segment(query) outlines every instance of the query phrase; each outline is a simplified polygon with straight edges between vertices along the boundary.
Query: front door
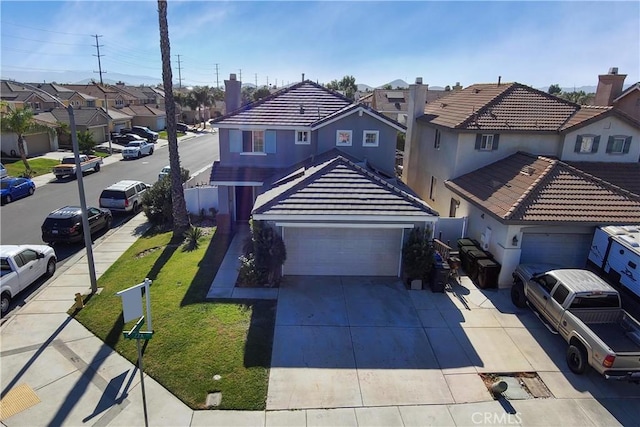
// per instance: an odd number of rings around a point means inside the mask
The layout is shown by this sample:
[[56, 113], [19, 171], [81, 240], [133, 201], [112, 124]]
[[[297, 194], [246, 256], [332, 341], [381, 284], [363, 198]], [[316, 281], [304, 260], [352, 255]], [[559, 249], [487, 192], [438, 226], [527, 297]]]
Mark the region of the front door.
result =
[[253, 197], [253, 187], [249, 186], [235, 186], [236, 212], [236, 221], [248, 221], [250, 218], [253, 205], [254, 202]]

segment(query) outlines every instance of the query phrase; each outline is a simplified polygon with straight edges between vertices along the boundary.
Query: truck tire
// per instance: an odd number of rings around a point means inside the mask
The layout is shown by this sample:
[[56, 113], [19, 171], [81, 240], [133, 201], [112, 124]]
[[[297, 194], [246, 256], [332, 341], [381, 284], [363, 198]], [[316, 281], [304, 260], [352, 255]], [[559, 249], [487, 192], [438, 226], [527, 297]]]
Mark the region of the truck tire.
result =
[[511, 298], [512, 302], [516, 307], [521, 308], [525, 308], [527, 302], [524, 290], [524, 286], [522, 282], [517, 278], [511, 288]]
[[579, 375], [584, 373], [588, 367], [588, 355], [586, 349], [582, 345], [578, 344], [576, 345], [570, 345], [567, 351], [566, 356], [567, 364], [570, 370], [574, 373]]
[[97, 163], [94, 168], [95, 173], [96, 172], [99, 172], [101, 167], [100, 168], [100, 164], [98, 163]]
[[0, 309], [0, 313], [3, 317], [8, 311], [11, 300], [11, 295], [7, 292], [3, 292], [1, 296]]
[[51, 277], [55, 274], [56, 268], [56, 260], [53, 258], [51, 258], [48, 262], [46, 271], [46, 275], [47, 277]]
[[149, 155], [153, 155], [154, 151], [153, 146], [150, 150]]

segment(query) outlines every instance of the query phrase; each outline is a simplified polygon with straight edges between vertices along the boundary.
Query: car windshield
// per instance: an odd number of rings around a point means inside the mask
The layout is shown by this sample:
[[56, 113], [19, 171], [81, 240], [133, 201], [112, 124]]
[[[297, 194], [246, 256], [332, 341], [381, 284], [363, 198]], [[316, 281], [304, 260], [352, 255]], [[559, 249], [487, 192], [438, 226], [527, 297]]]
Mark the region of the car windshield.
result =
[[140, 146], [140, 142], [129, 142], [131, 143], [127, 144], [127, 147], [138, 147]]

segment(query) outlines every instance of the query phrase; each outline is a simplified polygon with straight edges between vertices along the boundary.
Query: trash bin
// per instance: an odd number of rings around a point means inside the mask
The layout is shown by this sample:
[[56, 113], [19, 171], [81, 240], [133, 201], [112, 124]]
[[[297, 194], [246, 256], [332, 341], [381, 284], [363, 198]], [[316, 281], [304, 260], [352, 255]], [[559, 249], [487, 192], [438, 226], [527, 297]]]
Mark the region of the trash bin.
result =
[[459, 256], [462, 268], [468, 276], [472, 269], [471, 260], [469, 256], [469, 251], [476, 251], [480, 249], [475, 246], [460, 246]]
[[468, 259], [469, 269], [464, 269], [467, 273], [471, 280], [475, 282], [478, 274], [478, 266], [477, 261], [484, 259], [489, 259], [491, 256], [484, 251], [476, 248], [471, 250], [467, 251], [467, 255]]
[[437, 260], [431, 272], [430, 283], [430, 288], [432, 292], [444, 292], [448, 281], [450, 271], [450, 267], [448, 263], [440, 258]]
[[477, 262], [477, 278], [475, 282], [479, 288], [483, 289], [490, 288], [498, 288], [498, 279], [500, 271], [501, 266], [496, 262], [490, 259], [478, 259]]
[[460, 251], [463, 246], [474, 246], [479, 247], [479, 243], [476, 240], [468, 238], [462, 238], [457, 240], [457, 245]]

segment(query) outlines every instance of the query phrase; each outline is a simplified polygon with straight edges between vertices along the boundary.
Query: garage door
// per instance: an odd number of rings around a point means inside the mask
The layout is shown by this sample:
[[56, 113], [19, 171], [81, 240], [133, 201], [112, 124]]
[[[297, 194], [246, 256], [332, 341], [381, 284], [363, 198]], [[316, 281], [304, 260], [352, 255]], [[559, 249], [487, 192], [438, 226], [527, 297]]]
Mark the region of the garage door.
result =
[[520, 263], [531, 263], [538, 262], [559, 264], [563, 266], [583, 268], [585, 266], [591, 243], [592, 235], [588, 234], [560, 233], [556, 234], [540, 233], [524, 233], [523, 237], [521, 257]]
[[284, 265], [284, 274], [293, 275], [350, 275], [397, 276], [401, 251], [402, 229], [328, 228], [298, 228], [286, 227], [283, 234], [287, 252], [287, 259]]
[[25, 139], [27, 142], [27, 154], [32, 155], [43, 154], [51, 151], [50, 140], [48, 132], [44, 132], [42, 133], [26, 135]]

